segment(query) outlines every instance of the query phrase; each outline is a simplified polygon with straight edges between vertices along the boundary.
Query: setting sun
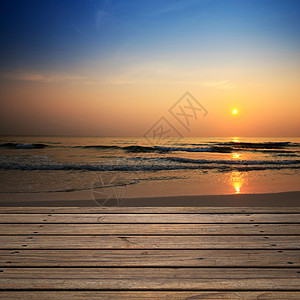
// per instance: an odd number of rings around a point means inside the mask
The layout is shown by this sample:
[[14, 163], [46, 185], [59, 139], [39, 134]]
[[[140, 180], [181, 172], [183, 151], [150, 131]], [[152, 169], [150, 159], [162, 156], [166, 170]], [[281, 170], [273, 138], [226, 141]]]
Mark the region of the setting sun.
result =
[[[113, 299], [113, 295], [131, 294], [133, 299], [184, 298], [175, 295], [189, 295], [194, 299], [235, 299], [234, 295], [243, 295], [242, 299], [300, 299], [300, 143], [299, 93], [300, 71], [300, 0], [154, 0], [150, 1], [128, 0], [0, 0], [0, 222], [13, 225], [0, 228], [0, 253], [6, 253], [5, 267], [0, 268], [0, 288], [7, 296], [2, 299], [30, 299], [32, 295], [73, 294], [75, 299], [84, 294]], [[191, 257], [176, 260], [146, 249], [165, 249], [178, 256], [176, 250], [199, 250], [184, 253]], [[67, 261], [68, 251], [81, 256]], [[41, 226], [46, 237], [36, 237]], [[150, 229], [146, 232], [144, 223], [150, 223]], [[108, 253], [110, 261], [102, 259]], [[55, 224], [45, 228], [44, 223]], [[47, 253], [47, 262], [41, 255]], [[115, 259], [121, 254], [121, 263]]]

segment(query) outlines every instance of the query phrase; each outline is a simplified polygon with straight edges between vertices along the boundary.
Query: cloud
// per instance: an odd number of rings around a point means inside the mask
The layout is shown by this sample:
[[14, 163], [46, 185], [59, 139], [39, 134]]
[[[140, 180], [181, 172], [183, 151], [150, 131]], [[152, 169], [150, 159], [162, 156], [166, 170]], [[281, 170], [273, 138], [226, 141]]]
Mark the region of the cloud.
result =
[[228, 80], [223, 80], [221, 81], [211, 81], [201, 82], [200, 84], [205, 87], [210, 87], [218, 89], [233, 89], [236, 87], [230, 83], [229, 82]]
[[201, 82], [193, 80], [183, 80], [177, 79], [179, 80], [167, 79], [160, 78], [155, 79], [151, 78], [142, 78], [136, 79], [138, 78], [132, 78], [128, 77], [128, 79], [122, 78], [117, 78], [99, 81], [99, 83], [103, 84], [116, 85], [134, 85], [139, 84], [152, 85], [156, 84], [157, 85], [193, 85], [198, 86], [209, 87], [217, 89], [233, 89], [237, 88], [234, 85], [230, 84], [228, 80], [218, 81], [213, 81]]
[[31, 82], [52, 83], [76, 83], [91, 84], [92, 82], [86, 78], [85, 77], [72, 74], [68, 74], [52, 73], [53, 74], [47, 73], [31, 71], [30, 71], [28, 72], [14, 72], [0, 73], [0, 78], [5, 80], [16, 81], [27, 81]]
[[122, 74], [105, 75], [101, 74], [97, 76], [86, 77], [75, 74], [65, 73], [51, 73], [47, 72], [25, 71], [0, 73], [0, 80], [19, 81], [52, 84], [59, 83], [89, 85], [99, 84], [110, 85], [137, 85], [141, 84], [150, 85], [193, 85], [213, 88], [218, 89], [232, 89], [237, 88], [227, 80], [217, 81], [201, 81], [195, 80], [195, 74], [189, 74], [193, 76], [181, 76], [175, 75], [181, 72], [176, 72], [176, 69], [169, 70], [162, 67], [155, 67], [153, 64], [152, 67], [129, 71]]

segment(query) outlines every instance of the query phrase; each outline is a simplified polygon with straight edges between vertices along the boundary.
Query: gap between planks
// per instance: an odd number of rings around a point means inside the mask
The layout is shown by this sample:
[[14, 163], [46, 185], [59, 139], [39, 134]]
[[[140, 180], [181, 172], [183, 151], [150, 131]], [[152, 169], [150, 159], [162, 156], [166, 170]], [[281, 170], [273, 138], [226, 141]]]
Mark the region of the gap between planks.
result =
[[263, 214], [267, 213], [280, 214], [284, 213], [287, 214], [291, 214], [300, 213], [300, 207], [0, 207], [0, 214], [15, 214], [13, 213], [22, 214], [48, 214], [50, 213], [63, 214], [67, 213], [72, 214], [81, 214], [85, 213], [94, 214], [115, 214], [139, 213], [150, 214], [154, 213], [167, 214], [171, 213], [176, 214], [193, 214], [198, 213], [229, 214], [227, 213], [236, 214], [245, 214], [250, 213]]
[[160, 300], [164, 299], [185, 300], [191, 299], [216, 300], [242, 300], [257, 300], [261, 299], [276, 300], [283, 299], [296, 300], [300, 300], [300, 292], [264, 291], [259, 292], [237, 291], [222, 291], [218, 292], [208, 291], [191, 291], [193, 292], [178, 291], [174, 292], [170, 291], [163, 292], [159, 291], [150, 292], [128, 291], [127, 292], [121, 291], [81, 291], [75, 290], [77, 291], [5, 291], [1, 293], [3, 298], [7, 300], [29, 300], [52, 299], [73, 299], [77, 300], [88, 299], [102, 299], [111, 300], [120, 299], [124, 300], [133, 299], [137, 300], [146, 299]]

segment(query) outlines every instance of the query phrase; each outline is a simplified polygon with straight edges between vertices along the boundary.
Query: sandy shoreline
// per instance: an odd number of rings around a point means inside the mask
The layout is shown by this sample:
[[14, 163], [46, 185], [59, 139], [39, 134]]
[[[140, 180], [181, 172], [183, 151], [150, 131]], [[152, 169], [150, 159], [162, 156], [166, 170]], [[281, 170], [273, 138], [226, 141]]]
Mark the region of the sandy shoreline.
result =
[[[242, 194], [220, 195], [177, 196], [159, 197], [133, 198], [125, 198], [119, 206], [137, 207], [141, 206], [150, 207], [185, 207], [183, 206], [191, 207], [195, 206], [212, 207], [268, 207], [272, 206], [281, 207], [291, 207], [300, 205], [300, 191], [296, 191], [292, 192], [271, 193], [259, 194]], [[101, 204], [97, 204], [95, 200], [86, 198], [84, 194], [79, 192], [76, 197], [69, 198], [66, 192], [58, 198], [53, 194], [51, 198], [44, 199], [42, 194], [37, 194], [0, 194], [0, 206], [27, 207], [76, 207], [101, 206]], [[108, 207], [112, 205], [104, 205]]]

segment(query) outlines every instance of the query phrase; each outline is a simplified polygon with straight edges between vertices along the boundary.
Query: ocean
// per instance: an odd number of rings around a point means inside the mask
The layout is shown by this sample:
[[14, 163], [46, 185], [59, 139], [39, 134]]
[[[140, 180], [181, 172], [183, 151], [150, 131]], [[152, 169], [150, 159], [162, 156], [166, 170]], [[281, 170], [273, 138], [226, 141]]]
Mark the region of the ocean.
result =
[[185, 195], [210, 195], [252, 193], [263, 193], [293, 191], [299, 191], [300, 145], [300, 138], [281, 137], [273, 138], [243, 138], [187, 137], [179, 139], [171, 138], [166, 138], [153, 145], [143, 137], [75, 137], [1, 136], [0, 141], [0, 191], [2, 195], [6, 194], [72, 193], [85, 190], [93, 199], [107, 199], [112, 198], [121, 199], [125, 197], [147, 197]]

